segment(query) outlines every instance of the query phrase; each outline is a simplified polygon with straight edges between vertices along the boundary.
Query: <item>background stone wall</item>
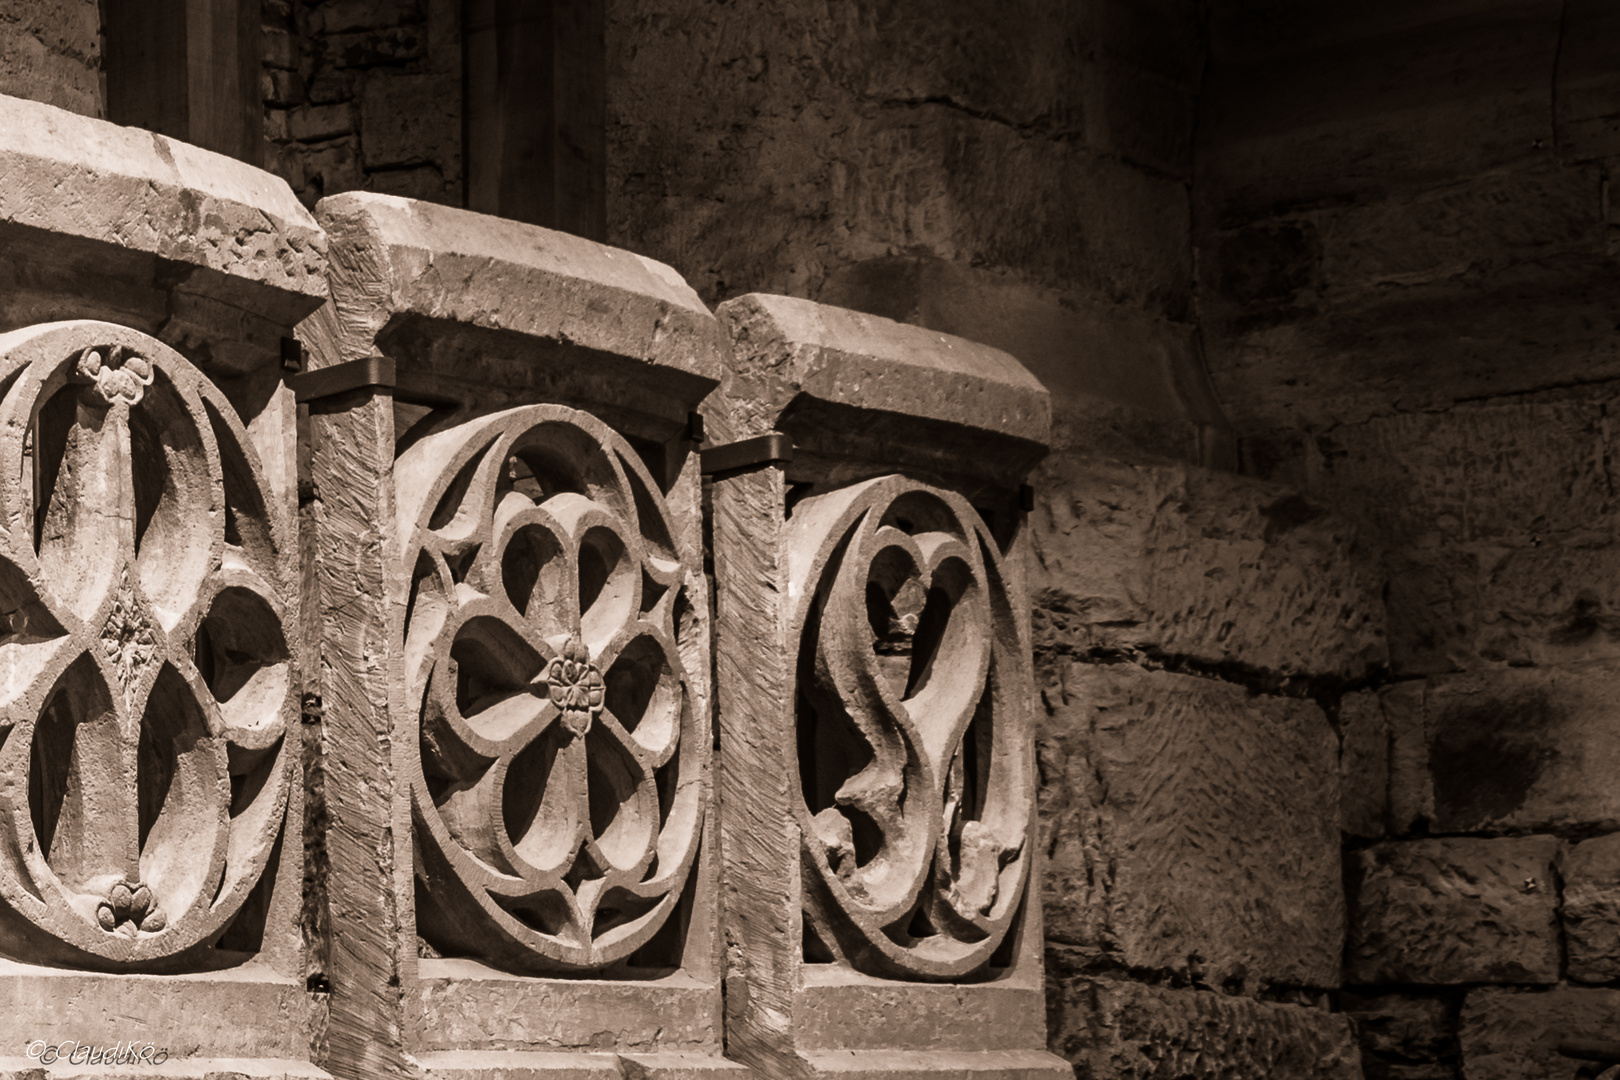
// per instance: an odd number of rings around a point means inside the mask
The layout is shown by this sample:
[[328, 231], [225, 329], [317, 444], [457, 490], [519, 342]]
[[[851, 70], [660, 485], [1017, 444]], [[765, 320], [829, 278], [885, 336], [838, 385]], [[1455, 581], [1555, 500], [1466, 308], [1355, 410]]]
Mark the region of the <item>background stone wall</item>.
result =
[[1360, 696], [1348, 731], [1347, 781], [1364, 804], [1346, 823], [1350, 918], [1344, 1006], [1359, 1018], [1369, 1077], [1496, 1079], [1570, 1075], [1552, 1054], [1559, 1035], [1620, 1031], [1616, 978], [1615, 765], [1620, 759], [1613, 411], [1620, 372], [1610, 174], [1620, 143], [1620, 11], [1599, 0], [1521, 0], [1303, 5], [1257, 0], [1219, 0], [1212, 9], [1210, 70], [1200, 102], [1194, 220], [1200, 315], [1212, 377], [1240, 435], [1246, 468], [1337, 508], [1379, 552], [1388, 577], [1389, 682]]
[[101, 80], [100, 10], [97, 0], [33, 0], [29, 2], [0, 3], [0, 94], [37, 100], [88, 116], [105, 117], [105, 95]]

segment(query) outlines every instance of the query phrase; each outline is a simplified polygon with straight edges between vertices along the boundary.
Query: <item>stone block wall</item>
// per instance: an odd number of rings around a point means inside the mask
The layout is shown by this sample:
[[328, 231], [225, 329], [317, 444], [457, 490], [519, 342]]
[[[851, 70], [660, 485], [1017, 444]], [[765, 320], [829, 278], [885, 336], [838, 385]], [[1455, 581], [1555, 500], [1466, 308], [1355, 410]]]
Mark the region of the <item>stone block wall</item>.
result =
[[1245, 467], [1334, 507], [1377, 552], [1386, 576], [1390, 677], [1345, 709], [1349, 926], [1343, 1005], [1357, 1017], [1369, 1078], [1570, 1076], [1553, 1051], [1560, 1036], [1610, 1037], [1620, 1023], [1610, 982], [1607, 854], [1620, 821], [1614, 797], [1616, 508], [1611, 476], [1617, 337], [1610, 294], [1615, 270], [1610, 186], [1619, 102], [1611, 5], [1582, 0], [1309, 8], [1265, 1], [1214, 4], [1209, 77], [1201, 104], [1193, 226], [1210, 371], [1242, 440]]
[[0, 94], [33, 99], [88, 116], [105, 117], [105, 97], [100, 78], [102, 49], [98, 0], [46, 0], [42, 2], [14, 2], [0, 5]]
[[461, 5], [451, 0], [328, 0], [324, 3], [264, 0], [262, 91], [265, 105], [265, 168], [286, 180], [302, 201], [311, 206], [321, 197], [352, 190], [367, 190], [462, 206], [462, 84]]
[[1043, 788], [1050, 1038], [1084, 1078], [1262, 1075], [1277, 1078], [1362, 1076], [1352, 1023], [1336, 1010], [1347, 909], [1341, 869], [1340, 820], [1363, 813], [1355, 785], [1339, 783], [1341, 763], [1357, 761], [1365, 687], [1379, 681], [1385, 660], [1380, 576], [1354, 527], [1287, 489], [1187, 466], [1062, 457], [1047, 463], [1040, 478], [1054, 495], [1035, 517], [1036, 652], [1046, 716], [1038, 746]]

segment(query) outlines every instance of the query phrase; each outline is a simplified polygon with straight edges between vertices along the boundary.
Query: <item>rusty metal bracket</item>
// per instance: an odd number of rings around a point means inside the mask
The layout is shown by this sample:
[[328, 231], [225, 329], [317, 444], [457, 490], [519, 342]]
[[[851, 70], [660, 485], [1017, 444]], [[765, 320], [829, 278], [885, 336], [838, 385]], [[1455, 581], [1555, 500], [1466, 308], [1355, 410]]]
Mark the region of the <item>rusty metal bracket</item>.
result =
[[770, 432], [766, 434], [702, 450], [701, 455], [701, 470], [704, 475], [737, 472], [770, 465], [784, 465], [792, 461], [794, 447], [790, 436], [780, 432]]

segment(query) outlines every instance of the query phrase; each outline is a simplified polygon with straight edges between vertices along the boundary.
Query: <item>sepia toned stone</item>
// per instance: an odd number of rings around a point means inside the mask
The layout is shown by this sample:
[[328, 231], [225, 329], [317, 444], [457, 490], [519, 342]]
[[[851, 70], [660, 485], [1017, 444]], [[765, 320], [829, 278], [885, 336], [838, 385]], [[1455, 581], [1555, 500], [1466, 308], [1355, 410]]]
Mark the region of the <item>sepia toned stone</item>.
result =
[[1045, 903], [1048, 940], [1102, 950], [1134, 969], [1166, 969], [1216, 985], [1276, 983], [1324, 988], [1338, 986], [1344, 904], [1340, 866], [1334, 733], [1312, 702], [1254, 696], [1231, 684], [1127, 666], [1070, 663], [1045, 690], [1047, 709], [1038, 740], [1043, 782], [1042, 822], [1047, 861]]
[[708, 601], [702, 566], [697, 462], [686, 418], [718, 375], [721, 343], [715, 322], [667, 266], [562, 234], [390, 196], [353, 194], [322, 201], [316, 212], [332, 234], [334, 303], [303, 326], [316, 371], [379, 353], [395, 362], [393, 392], [364, 387], [312, 403], [326, 629], [335, 695], [326, 704], [332, 831], [332, 947], [331, 1064], [348, 1075], [403, 1074], [411, 1054], [431, 1076], [598, 1075], [692, 1076], [736, 1071], [720, 1054], [715, 845], [702, 843], [711, 820]]
[[1379, 694], [1370, 690], [1346, 695], [1340, 699], [1338, 718], [1341, 735], [1339, 767], [1341, 830], [1345, 835], [1366, 839], [1380, 839], [1385, 835], [1389, 813], [1391, 734]]
[[1620, 834], [1609, 834], [1572, 845], [1563, 863], [1563, 903], [1560, 914], [1566, 944], [1568, 977], [1579, 982], [1602, 983], [1620, 978]]
[[1402, 983], [1436, 985], [1472, 983], [1552, 984], [1559, 980], [1556, 864], [1561, 852], [1561, 841], [1549, 836], [1493, 839], [1455, 838], [1403, 841], [1376, 845], [1351, 855], [1350, 929], [1345, 979], [1352, 984]]
[[1469, 991], [1461, 1013], [1459, 1039], [1462, 1060], [1461, 1075], [1467, 1080], [1523, 1080], [1528, 1077], [1573, 1077], [1578, 1063], [1556, 1053], [1559, 1043], [1567, 1039], [1611, 1041], [1620, 1021], [1620, 990], [1558, 986], [1545, 991], [1480, 988]]
[[1267, 1003], [1200, 990], [1178, 989], [1066, 972], [1049, 982], [1052, 1048], [1074, 1065], [1077, 1080], [1212, 1080], [1232, 1076], [1265, 1077], [1269, 1080], [1359, 1080], [1363, 1072], [1350, 1018], [1319, 1009]]
[[1043, 646], [1071, 650], [1128, 650], [1213, 664], [1240, 664], [1276, 677], [1316, 674], [1359, 677], [1385, 660], [1381, 581], [1361, 549], [1356, 529], [1328, 509], [1284, 488], [1184, 465], [1131, 463], [1088, 457], [1063, 457], [1044, 466], [1043, 486], [1054, 493], [1034, 519], [1035, 585], [1042, 621]]
[[[733, 361], [714, 406], [711, 428], [730, 439], [786, 430], [795, 444], [790, 464], [732, 467], [713, 486], [722, 835], [726, 853], [727, 1053], [771, 1076], [1056, 1078], [1069, 1070], [1040, 1048], [1038, 913], [1028, 881], [1035, 858], [1030, 654], [1018, 517], [1007, 484], [1038, 455], [1046, 417], [1045, 395], [1009, 356], [913, 327], [787, 298], [748, 296], [724, 304], [718, 313], [732, 335]], [[895, 472], [901, 461], [926, 462], [991, 507], [998, 529], [948, 481], [936, 485]], [[915, 437], [897, 460], [886, 449], [908, 433]]]

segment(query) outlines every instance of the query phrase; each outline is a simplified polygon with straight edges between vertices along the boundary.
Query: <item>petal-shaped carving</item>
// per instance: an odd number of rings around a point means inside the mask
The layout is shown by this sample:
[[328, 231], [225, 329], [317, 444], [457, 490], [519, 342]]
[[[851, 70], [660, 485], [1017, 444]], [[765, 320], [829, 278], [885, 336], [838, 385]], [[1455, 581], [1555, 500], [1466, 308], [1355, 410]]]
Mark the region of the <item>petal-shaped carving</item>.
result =
[[[427, 435], [404, 452], [395, 471], [416, 489], [401, 500], [400, 566], [417, 568], [401, 591], [410, 608], [405, 643], [412, 695], [421, 695], [420, 763], [413, 771], [413, 805], [419, 845], [419, 934], [448, 950], [522, 968], [593, 969], [626, 957], [658, 931], [680, 901], [703, 821], [705, 745], [697, 733], [681, 659], [688, 652], [706, 664], [690, 602], [676, 619], [677, 602], [701, 567], [675, 550], [669, 512], [639, 459], [624, 440], [586, 414], [555, 406], [534, 406], [493, 414]], [[446, 588], [434, 559], [460, 584]], [[479, 494], [484, 475], [493, 494]], [[467, 560], [459, 578], [452, 561]]]
[[148, 886], [169, 920], [177, 920], [199, 902], [210, 902], [223, 868], [231, 796], [225, 748], [212, 733], [192, 688], [172, 667], [164, 666], [155, 682], [142, 720], [137, 762], [137, 778], [140, 850], [139, 881]]

